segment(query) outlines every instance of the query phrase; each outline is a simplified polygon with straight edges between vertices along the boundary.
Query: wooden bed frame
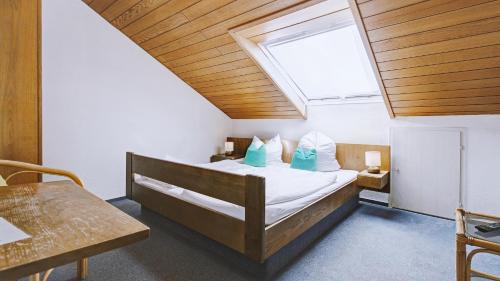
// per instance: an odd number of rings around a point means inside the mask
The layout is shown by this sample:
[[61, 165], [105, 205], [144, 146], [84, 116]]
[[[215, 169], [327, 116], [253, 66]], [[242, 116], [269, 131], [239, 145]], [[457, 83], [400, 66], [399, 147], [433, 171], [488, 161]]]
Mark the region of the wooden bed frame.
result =
[[[254, 261], [261, 263], [334, 211], [353, 198], [358, 196], [360, 191], [355, 181], [351, 182], [300, 210], [270, 225], [265, 226], [265, 178], [251, 175], [240, 175], [217, 171], [138, 155], [128, 152], [126, 163], [126, 196], [147, 208], [235, 250]], [[245, 221], [240, 220], [227, 215], [174, 197], [147, 187], [142, 186], [134, 181], [133, 174], [138, 174], [244, 207], [245, 211]], [[382, 159], [382, 170], [390, 170], [390, 146], [354, 144], [337, 144], [337, 159], [343, 169], [364, 170], [364, 152], [371, 150], [381, 151]], [[244, 155], [252, 139], [246, 138], [227, 138], [235, 143], [235, 153]], [[298, 142], [283, 140], [283, 161], [289, 163]]]

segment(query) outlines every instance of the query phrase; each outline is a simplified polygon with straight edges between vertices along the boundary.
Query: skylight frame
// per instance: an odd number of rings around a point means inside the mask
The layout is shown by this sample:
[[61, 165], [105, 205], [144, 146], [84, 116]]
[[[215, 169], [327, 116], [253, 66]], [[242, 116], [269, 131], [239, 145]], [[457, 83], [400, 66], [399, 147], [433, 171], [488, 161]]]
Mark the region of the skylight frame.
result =
[[[357, 26], [353, 17], [348, 20], [344, 20], [327, 27], [321, 27], [314, 29], [305, 30], [294, 34], [262, 41], [257, 43], [259, 47], [272, 64], [274, 64], [281, 74], [299, 95], [303, 102], [309, 105], [339, 104], [344, 103], [367, 103], [374, 102], [378, 103], [383, 101], [382, 92], [378, 89], [366, 93], [360, 92], [356, 92], [351, 95], [345, 96], [329, 97], [318, 99], [308, 97], [298, 83], [297, 83], [276, 58], [268, 48], [275, 45], [283, 44], [324, 33], [351, 26]], [[355, 44], [359, 54], [363, 52], [368, 56], [362, 44]], [[373, 71], [370, 65], [362, 64], [364, 72]]]
[[[269, 58], [258, 44], [263, 41], [294, 34], [300, 34], [300, 30], [311, 30], [316, 27], [326, 28], [347, 20], [354, 21], [362, 41], [362, 47], [365, 51], [383, 101], [391, 118], [395, 117], [377, 65], [375, 57], [361, 19], [359, 11], [352, 0], [324, 0], [318, 3], [314, 1], [307, 1], [290, 8], [244, 24], [233, 28], [228, 31], [236, 42], [268, 77], [276, 87], [296, 108], [306, 120], [311, 105], [337, 103], [335, 100], [314, 102], [305, 101], [299, 90], [295, 87]], [[363, 103], [380, 102], [376, 98], [355, 98], [341, 101], [341, 103]]]

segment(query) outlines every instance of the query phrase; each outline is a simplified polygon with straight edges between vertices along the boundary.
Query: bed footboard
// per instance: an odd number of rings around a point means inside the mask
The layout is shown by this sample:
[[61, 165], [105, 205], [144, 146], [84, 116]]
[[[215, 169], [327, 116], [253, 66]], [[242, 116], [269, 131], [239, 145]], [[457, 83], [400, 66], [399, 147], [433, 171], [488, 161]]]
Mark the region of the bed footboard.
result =
[[[250, 175], [245, 176], [202, 168], [194, 166], [157, 159], [126, 152], [126, 197], [139, 203], [145, 207], [163, 215], [172, 220], [223, 244], [245, 255], [251, 259], [260, 262], [264, 261], [265, 237], [265, 179], [261, 177]], [[241, 206], [245, 208], [245, 222], [221, 213], [182, 200], [159, 191], [142, 186], [134, 181], [134, 174], [138, 174], [202, 194]]]

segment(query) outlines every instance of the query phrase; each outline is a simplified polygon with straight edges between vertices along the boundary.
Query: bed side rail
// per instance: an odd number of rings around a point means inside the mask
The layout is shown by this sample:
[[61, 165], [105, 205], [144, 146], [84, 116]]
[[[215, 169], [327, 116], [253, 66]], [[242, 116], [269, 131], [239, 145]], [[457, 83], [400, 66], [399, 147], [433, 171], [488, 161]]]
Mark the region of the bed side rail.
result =
[[[133, 183], [133, 174], [135, 173], [196, 192], [215, 198], [242, 206], [245, 206], [245, 193], [246, 177], [242, 175], [227, 173], [184, 164], [167, 161], [135, 154], [128, 152], [127, 155], [128, 170], [127, 172], [128, 176], [127, 181]], [[131, 189], [127, 188], [127, 197], [132, 197]]]

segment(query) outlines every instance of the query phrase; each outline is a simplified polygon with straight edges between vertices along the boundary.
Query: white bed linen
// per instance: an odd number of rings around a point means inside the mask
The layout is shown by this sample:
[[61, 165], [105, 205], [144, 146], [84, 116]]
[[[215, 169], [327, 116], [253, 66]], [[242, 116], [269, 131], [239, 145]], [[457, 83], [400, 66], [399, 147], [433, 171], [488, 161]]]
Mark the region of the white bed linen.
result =
[[336, 173], [321, 173], [289, 168], [289, 164], [285, 163], [277, 163], [269, 164], [265, 167], [255, 167], [230, 160], [226, 160], [217, 162], [197, 165], [197, 166], [209, 169], [220, 171], [233, 173], [241, 175], [254, 175], [266, 178], [266, 188], [265, 201], [266, 205], [282, 203], [302, 198], [334, 183], [337, 177]]
[[[266, 197], [265, 220], [266, 225], [271, 224], [301, 209], [326, 195], [355, 180], [358, 172], [349, 170], [341, 170], [333, 172], [313, 172], [294, 169], [289, 168], [289, 164], [285, 163], [279, 163], [268, 166], [264, 168], [257, 168], [242, 164], [237, 161], [226, 160], [207, 164], [197, 165], [206, 168], [230, 172], [238, 174], [252, 174], [266, 177]], [[135, 181], [142, 185], [170, 195], [188, 202], [192, 203], [223, 213], [244, 221], [245, 211], [243, 207], [188, 190], [139, 175], [135, 175]]]

